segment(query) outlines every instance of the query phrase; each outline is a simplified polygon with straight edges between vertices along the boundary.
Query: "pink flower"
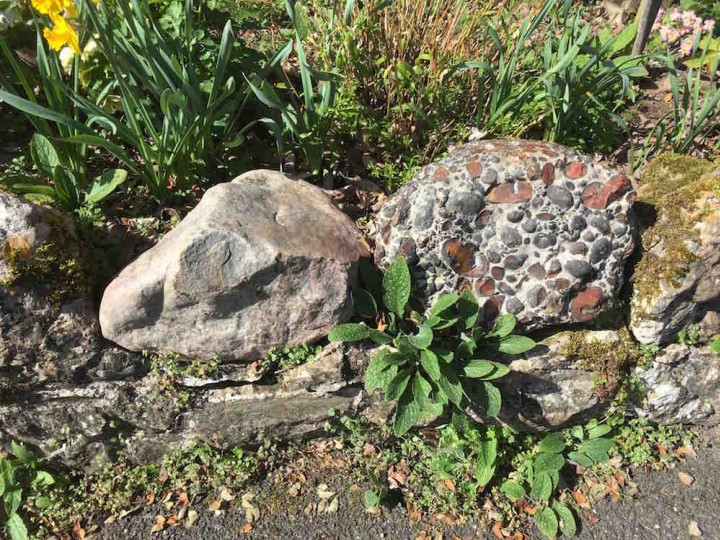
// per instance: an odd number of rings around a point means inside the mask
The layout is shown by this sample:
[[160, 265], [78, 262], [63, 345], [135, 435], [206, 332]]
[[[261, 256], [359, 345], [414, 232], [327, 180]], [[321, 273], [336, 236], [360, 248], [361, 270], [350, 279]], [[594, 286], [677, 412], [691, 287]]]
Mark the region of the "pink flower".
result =
[[680, 33], [677, 29], [673, 28], [672, 28], [668, 30], [668, 41], [669, 43], [673, 43], [677, 41], [680, 37]]
[[681, 19], [682, 17], [682, 12], [677, 8], [673, 8], [670, 13], [670, 20], [673, 21], [677, 21]]
[[709, 19], [705, 20], [702, 26], [702, 30], [708, 32], [712, 32], [714, 28], [715, 24], [715, 20], [713, 19]]
[[686, 38], [681, 44], [679, 49], [680, 53], [684, 56], [688, 56], [692, 53], [693, 45], [694, 40], [691, 38]]
[[669, 29], [668, 27], [664, 25], [660, 27], [659, 34], [660, 40], [663, 42], [667, 42], [669, 41], [669, 37], [668, 33]]

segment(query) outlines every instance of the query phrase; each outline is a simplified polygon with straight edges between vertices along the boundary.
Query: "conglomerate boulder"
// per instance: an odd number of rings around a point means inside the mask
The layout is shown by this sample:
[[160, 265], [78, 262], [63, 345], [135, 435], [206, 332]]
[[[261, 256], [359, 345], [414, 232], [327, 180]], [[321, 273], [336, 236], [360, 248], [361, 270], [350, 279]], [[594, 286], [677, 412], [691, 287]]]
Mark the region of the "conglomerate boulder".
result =
[[589, 157], [555, 144], [531, 141], [490, 140], [469, 143], [453, 151], [446, 157], [425, 167], [384, 205], [376, 220], [376, 262], [383, 267], [399, 256], [405, 256], [411, 265], [421, 292], [429, 299], [449, 291], [472, 290], [481, 303], [488, 318], [504, 312], [515, 314], [527, 330], [560, 323], [589, 321], [611, 304], [623, 282], [624, 263], [634, 248], [634, 221], [630, 208], [636, 196], [629, 179], [606, 165], [596, 163]]

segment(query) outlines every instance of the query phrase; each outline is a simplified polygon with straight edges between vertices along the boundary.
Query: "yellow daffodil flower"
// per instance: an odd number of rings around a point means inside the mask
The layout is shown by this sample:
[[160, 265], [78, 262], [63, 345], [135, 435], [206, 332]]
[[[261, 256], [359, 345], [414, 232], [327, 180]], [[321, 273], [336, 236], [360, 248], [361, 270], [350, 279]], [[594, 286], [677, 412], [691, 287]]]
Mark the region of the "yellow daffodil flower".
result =
[[32, 0], [32, 5], [39, 13], [47, 15], [51, 15], [60, 13], [63, 9], [66, 2], [66, 0]]
[[58, 15], [50, 15], [53, 25], [52, 29], [45, 28], [43, 32], [45, 39], [53, 50], [60, 51], [66, 45], [77, 54], [81, 54], [78, 35], [75, 29], [62, 17]]

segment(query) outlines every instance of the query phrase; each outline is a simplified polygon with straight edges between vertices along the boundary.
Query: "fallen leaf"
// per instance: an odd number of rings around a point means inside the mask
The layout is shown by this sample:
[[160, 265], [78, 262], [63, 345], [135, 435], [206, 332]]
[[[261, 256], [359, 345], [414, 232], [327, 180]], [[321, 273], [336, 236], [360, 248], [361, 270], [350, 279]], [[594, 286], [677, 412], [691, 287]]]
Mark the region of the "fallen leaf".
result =
[[430, 536], [427, 532], [423, 530], [423, 531], [416, 535], [415, 540], [430, 540], [431, 537]]
[[184, 528], [188, 529], [192, 528], [199, 518], [199, 515], [197, 511], [193, 510], [189, 510], [187, 514], [187, 518], [184, 523]]
[[300, 494], [301, 486], [300, 482], [294, 482], [288, 490], [288, 494], [292, 497], [296, 497]]
[[183, 506], [188, 506], [189, 504], [189, 498], [187, 492], [181, 492], [178, 497], [178, 503]]
[[155, 496], [154, 493], [150, 492], [146, 493], [144, 498], [147, 505], [149, 506], [153, 504], [155, 500]]
[[570, 493], [572, 497], [578, 505], [583, 505], [587, 503], [587, 499], [584, 494], [577, 490]]
[[694, 478], [690, 475], [684, 472], [678, 472], [678, 477], [682, 483], [688, 486], [689, 486], [694, 482]]
[[338, 511], [339, 507], [339, 497], [335, 497], [330, 503], [325, 510], [326, 513], [331, 514], [335, 513]]
[[166, 525], [167, 525], [171, 526], [176, 524], [178, 522], [179, 518], [177, 514], [173, 514], [166, 519]]
[[242, 528], [242, 532], [247, 534], [248, 533], [252, 531], [253, 527], [254, 526], [250, 523], [246, 523]]
[[672, 99], [672, 93], [666, 93], [663, 97], [663, 101], [667, 102], [666, 103], [671, 101]]
[[691, 521], [688, 525], [688, 532], [692, 537], [697, 538], [702, 537], [702, 532], [699, 527], [696, 521]]
[[692, 448], [683, 446], [679, 448], [675, 451], [675, 456], [680, 459], [684, 459], [686, 457], [696, 458], [698, 456]]
[[227, 488], [223, 488], [220, 494], [220, 498], [224, 501], [228, 502], [234, 500], [235, 498]]
[[151, 529], [151, 534], [157, 533], [163, 531], [165, 527], [165, 523], [166, 521], [163, 515], [157, 515], [155, 518], [155, 523]]
[[445, 479], [443, 482], [444, 487], [450, 491], [453, 492], [455, 491], [455, 484], [449, 479]]
[[499, 521], [496, 521], [492, 528], [492, 531], [495, 536], [498, 540], [504, 540], [504, 537], [502, 533], [502, 528], [503, 522]]
[[318, 486], [317, 490], [317, 494], [320, 499], [326, 500], [332, 498], [335, 494], [335, 492], [330, 491], [327, 485], [323, 483]]
[[214, 511], [218, 511], [221, 509], [222, 505], [222, 499], [217, 499], [209, 504], [209, 508]]
[[73, 527], [73, 538], [77, 539], [78, 540], [82, 540], [86, 537], [86, 532], [84, 528], [83, 529], [79, 520], [77, 521], [76, 521]]
[[376, 453], [376, 447], [369, 443], [365, 443], [364, 447], [363, 448], [363, 456], [366, 457], [371, 457], [375, 455]]

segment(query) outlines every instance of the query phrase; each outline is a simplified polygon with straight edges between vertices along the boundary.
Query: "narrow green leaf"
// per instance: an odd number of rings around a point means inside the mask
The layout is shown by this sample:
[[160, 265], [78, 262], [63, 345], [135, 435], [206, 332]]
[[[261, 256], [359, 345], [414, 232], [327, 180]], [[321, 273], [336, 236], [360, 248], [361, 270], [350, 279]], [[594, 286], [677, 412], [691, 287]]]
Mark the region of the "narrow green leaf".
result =
[[584, 467], [589, 467], [593, 465], [594, 461], [590, 458], [584, 454], [577, 452], [570, 452], [568, 455], [568, 459]]
[[426, 411], [430, 409], [431, 403], [429, 399], [429, 396], [432, 391], [432, 385], [418, 372], [417, 372], [413, 381], [413, 385], [412, 389], [414, 398], [421, 410]]
[[489, 375], [495, 371], [496, 367], [494, 363], [486, 360], [475, 359], [470, 361], [465, 367], [464, 370], [465, 376], [471, 378], [483, 378]]
[[612, 428], [606, 424], [601, 424], [587, 429], [588, 437], [591, 439], [602, 437], [610, 432]]
[[394, 433], [397, 437], [404, 435], [415, 423], [421, 412], [420, 408], [414, 399], [411, 391], [406, 391], [398, 402], [395, 414]]
[[28, 540], [28, 531], [21, 517], [16, 513], [11, 513], [5, 525], [5, 527], [11, 540]]
[[411, 369], [403, 369], [391, 380], [385, 392], [385, 400], [390, 401], [397, 400], [402, 396], [406, 389], [410, 380], [411, 374]]
[[535, 515], [535, 520], [539, 530], [542, 534], [549, 538], [556, 538], [558, 531], [558, 519], [553, 509], [549, 508], [545, 508]]
[[439, 297], [433, 305], [430, 311], [431, 316], [435, 315], [436, 316], [441, 314], [456, 304], [460, 297], [454, 293], [447, 293]]
[[35, 133], [32, 138], [30, 147], [32, 159], [37, 168], [48, 176], [52, 177], [55, 169], [60, 163], [59, 157], [52, 143], [45, 137], [39, 133]]
[[18, 511], [22, 504], [22, 488], [16, 484], [15, 486], [7, 486], [3, 495], [3, 501], [6, 513], [10, 516]]
[[411, 279], [406, 260], [402, 257], [398, 257], [390, 266], [386, 272], [383, 279], [384, 301], [389, 310], [402, 318], [411, 292]]
[[500, 412], [502, 404], [502, 397], [499, 389], [489, 382], [483, 381], [477, 381], [473, 387], [472, 396], [474, 402], [485, 410], [486, 414], [495, 418]]
[[476, 324], [479, 314], [479, 306], [475, 297], [470, 291], [464, 291], [461, 295], [458, 301], [458, 314], [461, 320], [464, 329], [470, 329]]
[[368, 328], [369, 338], [377, 344], [382, 345], [387, 344], [392, 342], [392, 337], [384, 333], [372, 328]]
[[516, 325], [516, 317], [512, 314], [502, 314], [496, 321], [492, 329], [487, 335], [487, 337], [496, 337], [503, 338], [511, 334]]
[[391, 351], [384, 349], [375, 354], [371, 360], [366, 370], [365, 377], [365, 390], [370, 393], [377, 388], [385, 389], [389, 383], [396, 375], [398, 367], [396, 363], [396, 358]]
[[25, 448], [25, 446], [15, 441], [11, 441], [11, 452], [21, 463], [25, 464], [29, 464], [33, 462], [35, 458], [34, 454], [32, 452]]
[[448, 366], [441, 366], [441, 376], [437, 382], [449, 400], [451, 402], [457, 406], [460, 406], [463, 395], [462, 387], [452, 367]]
[[105, 172], [100, 177], [96, 178], [89, 192], [85, 198], [85, 203], [89, 205], [95, 205], [110, 194], [127, 179], [127, 171], [120, 169], [113, 169]]
[[356, 313], [363, 317], [374, 318], [377, 314], [377, 305], [375, 300], [368, 290], [356, 288], [352, 290], [352, 296], [353, 306]]
[[376, 304], [382, 302], [383, 296], [382, 281], [383, 277], [378, 268], [373, 265], [366, 259], [361, 259], [359, 264], [360, 278], [365, 289], [372, 295], [376, 302]]

